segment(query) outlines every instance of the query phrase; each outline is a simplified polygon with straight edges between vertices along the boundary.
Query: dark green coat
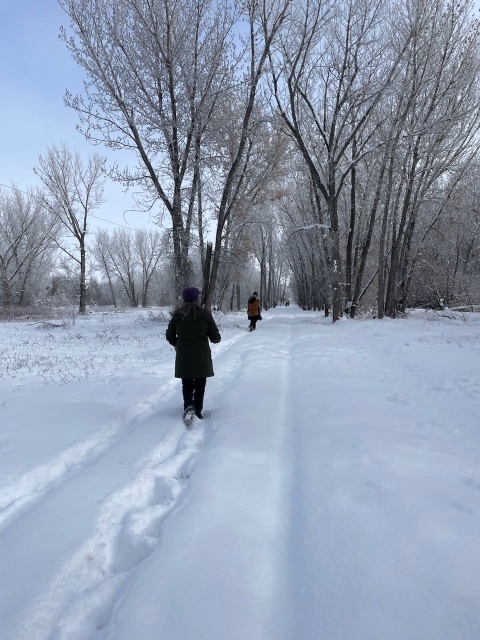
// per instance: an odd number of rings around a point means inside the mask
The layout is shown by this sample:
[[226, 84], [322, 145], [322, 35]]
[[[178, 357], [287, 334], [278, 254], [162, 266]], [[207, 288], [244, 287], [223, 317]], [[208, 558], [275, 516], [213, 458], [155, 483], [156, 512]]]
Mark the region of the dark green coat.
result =
[[214, 376], [209, 340], [213, 343], [221, 342], [221, 336], [212, 315], [208, 310], [197, 307], [193, 312], [185, 317], [176, 311], [169, 323], [166, 333], [166, 338], [169, 343], [176, 348], [175, 377], [180, 378], [205, 378]]

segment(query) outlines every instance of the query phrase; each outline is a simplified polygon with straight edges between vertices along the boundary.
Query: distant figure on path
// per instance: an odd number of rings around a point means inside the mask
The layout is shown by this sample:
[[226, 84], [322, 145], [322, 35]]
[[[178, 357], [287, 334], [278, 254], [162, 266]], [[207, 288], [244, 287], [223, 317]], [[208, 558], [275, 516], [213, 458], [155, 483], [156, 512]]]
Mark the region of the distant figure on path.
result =
[[252, 331], [256, 329], [256, 324], [258, 320], [261, 320], [261, 301], [259, 300], [257, 292], [253, 292], [253, 294], [248, 301], [248, 319], [250, 320], [249, 331]]
[[199, 297], [200, 291], [194, 287], [188, 287], [182, 292], [183, 302], [174, 313], [169, 323], [166, 333], [166, 339], [176, 349], [175, 370], [175, 377], [182, 379], [182, 386], [184, 405], [184, 412], [183, 416], [186, 426], [190, 425], [194, 416], [203, 420], [202, 410], [206, 383], [206, 378], [214, 376], [213, 367], [209, 342], [216, 343], [221, 342], [221, 336], [211, 313], [199, 306]]

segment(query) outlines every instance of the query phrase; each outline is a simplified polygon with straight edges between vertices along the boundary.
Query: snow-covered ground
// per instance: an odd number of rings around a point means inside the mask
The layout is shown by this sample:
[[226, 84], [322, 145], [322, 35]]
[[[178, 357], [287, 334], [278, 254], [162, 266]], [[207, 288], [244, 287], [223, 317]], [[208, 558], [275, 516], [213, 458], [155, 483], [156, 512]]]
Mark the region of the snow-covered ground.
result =
[[440, 314], [418, 311], [405, 320], [344, 320], [333, 325], [319, 314], [292, 307], [267, 311], [256, 332], [248, 334], [245, 313], [221, 316], [222, 342], [212, 347], [216, 376], [208, 381], [206, 395], [207, 418], [187, 431], [181, 421], [181, 389], [173, 374], [174, 350], [163, 340], [166, 324], [150, 313], [94, 314], [62, 326], [21, 323], [0, 324], [0, 639], [7, 640], [476, 640], [480, 639], [480, 314]]

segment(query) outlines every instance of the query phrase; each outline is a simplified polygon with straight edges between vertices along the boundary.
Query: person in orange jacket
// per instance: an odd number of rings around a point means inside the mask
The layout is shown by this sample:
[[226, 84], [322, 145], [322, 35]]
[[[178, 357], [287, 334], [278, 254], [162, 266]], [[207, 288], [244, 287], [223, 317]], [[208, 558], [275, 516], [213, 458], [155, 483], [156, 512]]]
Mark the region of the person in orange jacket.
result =
[[257, 321], [262, 319], [261, 316], [261, 302], [258, 296], [257, 292], [253, 292], [253, 295], [249, 298], [248, 303], [248, 319], [250, 320], [249, 331], [255, 330]]

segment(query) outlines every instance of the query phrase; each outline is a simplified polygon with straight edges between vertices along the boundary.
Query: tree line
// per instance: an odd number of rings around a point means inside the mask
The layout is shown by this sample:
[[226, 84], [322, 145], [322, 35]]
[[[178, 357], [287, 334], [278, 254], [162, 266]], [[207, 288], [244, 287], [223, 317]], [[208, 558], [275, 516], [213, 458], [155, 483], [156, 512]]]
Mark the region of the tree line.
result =
[[[480, 104], [479, 27], [471, 1], [396, 0], [245, 0], [58, 0], [71, 20], [60, 36], [87, 78], [82, 95], [65, 94], [65, 104], [78, 112], [80, 130], [93, 143], [132, 153], [132, 164], [125, 167], [91, 159], [80, 188], [72, 183], [73, 210], [62, 201], [67, 191], [55, 192], [49, 171], [61, 149], [52, 148], [36, 167], [45, 189], [45, 210], [57, 220], [72, 219], [71, 232], [78, 243], [78, 253], [73, 256], [81, 273], [86, 201], [77, 195], [88, 191], [89, 206], [98, 206], [100, 190], [87, 177], [111, 178], [136, 191], [138, 209], [154, 211], [158, 223], [169, 229], [154, 250], [159, 262], [166, 260], [173, 297], [194, 281], [202, 284], [205, 305], [239, 306], [250, 283], [261, 289], [262, 300], [271, 307], [290, 294], [304, 307], [331, 309], [334, 321], [347, 311], [353, 318], [361, 306], [375, 309], [378, 317], [398, 315], [409, 305], [442, 306], [479, 303], [478, 189]], [[134, 284], [125, 266], [121, 275], [107, 251], [103, 268], [104, 281], [115, 278], [132, 304], [148, 297], [148, 269], [142, 272], [142, 285]]]

